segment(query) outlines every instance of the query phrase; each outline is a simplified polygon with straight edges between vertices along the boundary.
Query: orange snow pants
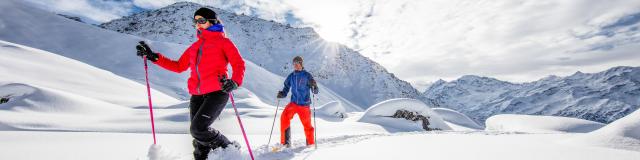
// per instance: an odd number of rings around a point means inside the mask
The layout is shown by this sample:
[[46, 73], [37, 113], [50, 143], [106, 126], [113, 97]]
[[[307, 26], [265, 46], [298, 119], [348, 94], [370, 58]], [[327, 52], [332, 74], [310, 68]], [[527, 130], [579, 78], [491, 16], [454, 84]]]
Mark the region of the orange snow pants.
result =
[[290, 122], [293, 118], [296, 113], [301, 121], [304, 128], [305, 135], [306, 137], [306, 141], [307, 145], [315, 144], [314, 139], [314, 129], [312, 125], [311, 118], [311, 112], [309, 106], [304, 106], [298, 105], [292, 102], [291, 101], [285, 108], [281, 116], [281, 144], [286, 145], [290, 144], [291, 135], [290, 132]]

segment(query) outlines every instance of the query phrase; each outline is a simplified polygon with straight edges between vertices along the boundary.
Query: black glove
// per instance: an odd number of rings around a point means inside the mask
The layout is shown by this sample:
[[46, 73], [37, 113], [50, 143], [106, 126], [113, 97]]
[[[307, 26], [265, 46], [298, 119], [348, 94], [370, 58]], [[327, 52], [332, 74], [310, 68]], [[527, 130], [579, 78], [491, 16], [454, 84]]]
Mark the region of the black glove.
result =
[[138, 45], [136, 47], [137, 51], [137, 55], [142, 57], [145, 56], [147, 57], [147, 59], [153, 62], [155, 62], [157, 61], [159, 57], [158, 54], [154, 53], [150, 48], [144, 41], [140, 41]]
[[310, 79], [308, 86], [309, 84], [310, 89], [313, 94], [318, 94], [319, 90], [318, 92], [318, 87], [316, 82], [313, 78], [311, 81]]
[[286, 96], [283, 91], [278, 91], [277, 96], [277, 98], [285, 98]]
[[233, 90], [237, 89], [238, 87], [237, 83], [230, 79], [228, 79], [224, 76], [220, 76], [221, 90], [226, 93], [230, 93]]

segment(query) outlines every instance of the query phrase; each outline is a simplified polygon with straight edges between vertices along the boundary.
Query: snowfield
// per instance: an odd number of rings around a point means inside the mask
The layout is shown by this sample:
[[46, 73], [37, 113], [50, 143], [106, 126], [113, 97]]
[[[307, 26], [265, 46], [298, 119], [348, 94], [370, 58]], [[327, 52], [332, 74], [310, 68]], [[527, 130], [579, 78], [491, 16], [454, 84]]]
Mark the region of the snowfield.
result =
[[547, 116], [525, 115], [518, 115], [505, 114], [501, 115], [496, 115], [487, 119], [486, 124], [486, 130], [495, 131], [518, 132], [541, 133], [556, 133], [560, 132], [579, 133], [587, 133], [598, 129], [606, 125], [605, 124], [581, 119], [564, 117]]
[[629, 150], [640, 151], [640, 110], [638, 110], [625, 117], [613, 122], [610, 124], [597, 130], [581, 136], [571, 139], [566, 142], [573, 143], [583, 145], [590, 145]]

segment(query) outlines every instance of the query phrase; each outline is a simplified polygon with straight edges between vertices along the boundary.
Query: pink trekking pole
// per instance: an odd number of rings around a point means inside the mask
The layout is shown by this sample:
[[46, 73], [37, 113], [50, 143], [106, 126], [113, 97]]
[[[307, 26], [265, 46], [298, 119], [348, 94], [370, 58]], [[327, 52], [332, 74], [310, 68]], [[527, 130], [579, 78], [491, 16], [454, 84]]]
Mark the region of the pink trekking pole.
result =
[[232, 92], [229, 92], [230, 99], [236, 115], [245, 141], [250, 155], [251, 159], [254, 160], [254, 156], [253, 156], [251, 148], [247, 137], [239, 114], [237, 110], [237, 108], [235, 104]]
[[155, 129], [154, 121], [152, 101], [151, 97], [150, 88], [148, 77], [148, 70], [147, 59], [145, 55], [143, 58], [144, 62], [145, 76], [146, 83], [148, 96], [148, 100], [150, 115], [152, 130], [154, 144], [156, 144], [156, 140]]

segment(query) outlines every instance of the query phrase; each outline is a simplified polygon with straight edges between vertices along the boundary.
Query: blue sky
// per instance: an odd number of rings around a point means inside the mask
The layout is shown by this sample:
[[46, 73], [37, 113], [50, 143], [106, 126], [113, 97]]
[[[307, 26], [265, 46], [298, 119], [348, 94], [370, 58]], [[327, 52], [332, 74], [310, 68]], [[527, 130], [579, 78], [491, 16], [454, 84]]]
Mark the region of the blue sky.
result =
[[[341, 43], [353, 48], [382, 65], [399, 77], [410, 82], [422, 91], [425, 85], [439, 79], [452, 80], [468, 74], [493, 77], [503, 80], [518, 82], [532, 81], [551, 75], [567, 76], [577, 71], [588, 72], [595, 72], [622, 65], [635, 66], [640, 62], [640, 31], [640, 1], [616, 0], [603, 1], [589, 0], [510, 0], [506, 1], [486, 0], [467, 1], [463, 0], [326, 0], [322, 1], [302, 0], [237, 0], [195, 1], [235, 12], [299, 26], [313, 27], [325, 39]], [[90, 23], [100, 23], [146, 9], [155, 9], [174, 3], [174, 0], [28, 0], [37, 5], [58, 12], [82, 17]]]

